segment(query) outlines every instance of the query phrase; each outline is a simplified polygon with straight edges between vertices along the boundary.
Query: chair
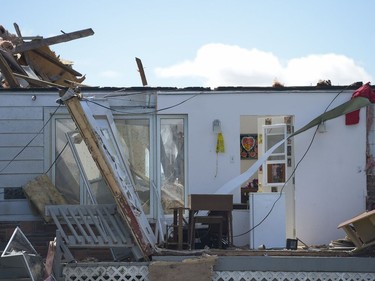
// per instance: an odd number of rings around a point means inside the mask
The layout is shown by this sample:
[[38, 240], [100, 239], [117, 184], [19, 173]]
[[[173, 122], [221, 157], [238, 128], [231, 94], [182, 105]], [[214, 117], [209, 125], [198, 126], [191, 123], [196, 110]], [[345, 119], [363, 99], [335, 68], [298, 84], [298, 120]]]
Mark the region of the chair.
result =
[[[173, 222], [172, 224], [167, 226], [167, 236], [165, 240], [166, 240], [166, 248], [169, 248], [170, 246], [177, 245], [177, 250], [182, 250], [184, 245], [185, 246], [189, 246], [189, 242], [185, 240], [184, 242], [184, 229], [187, 224], [188, 224], [185, 219], [184, 216], [184, 212], [189, 208], [179, 207], [172, 207], [171, 210], [173, 210]], [[170, 241], [168, 236], [169, 234], [169, 228], [172, 228], [173, 239], [174, 240]]]
[[[228, 238], [228, 244], [233, 245], [232, 213], [233, 207], [233, 195], [211, 194], [191, 194], [189, 197], [189, 239], [190, 249], [194, 249], [195, 247], [196, 224], [199, 223], [211, 226], [217, 226], [219, 230], [217, 231], [218, 239], [218, 247], [222, 249], [223, 234], [226, 234]], [[199, 215], [199, 211], [208, 211], [208, 214], [203, 215]]]

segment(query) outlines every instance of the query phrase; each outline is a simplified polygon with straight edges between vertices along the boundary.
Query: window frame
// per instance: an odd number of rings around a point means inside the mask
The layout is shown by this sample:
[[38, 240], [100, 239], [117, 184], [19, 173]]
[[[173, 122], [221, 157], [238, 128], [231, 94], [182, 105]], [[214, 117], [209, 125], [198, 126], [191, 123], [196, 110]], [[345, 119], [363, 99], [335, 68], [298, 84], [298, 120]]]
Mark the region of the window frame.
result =
[[[188, 115], [180, 114], [167, 114], [163, 115], [158, 115], [156, 122], [156, 145], [157, 149], [156, 154], [156, 164], [154, 165], [157, 170], [156, 171], [157, 189], [160, 201], [162, 196], [161, 191], [162, 186], [161, 185], [162, 181], [161, 174], [162, 176], [161, 169], [161, 153], [160, 149], [161, 141], [161, 119], [182, 119], [184, 124], [183, 123], [184, 135], [184, 147], [183, 145], [184, 153], [184, 206], [186, 207], [188, 204], [188, 196], [189, 192], [188, 183], [188, 156], [187, 158], [188, 152]], [[171, 217], [173, 214], [166, 214], [166, 216]], [[161, 200], [160, 203], [161, 205]]]
[[155, 122], [153, 116], [149, 115], [141, 114], [130, 115], [126, 114], [114, 114], [113, 117], [115, 121], [120, 120], [148, 120], [149, 128], [149, 143], [150, 147], [149, 156], [149, 173], [150, 184], [149, 188], [150, 192], [150, 212], [147, 214], [146, 212], [146, 217], [150, 218], [154, 218], [157, 213], [157, 205], [155, 201], [155, 197], [156, 199], [158, 190], [158, 186], [155, 182], [156, 180], [155, 171], [156, 173], [155, 164], [155, 158], [156, 160], [155, 153], [156, 149], [155, 138]]
[[[263, 174], [263, 186], [283, 186], [288, 178], [287, 170], [287, 143], [286, 141], [283, 143], [272, 152], [262, 166]], [[266, 153], [268, 149], [269, 149], [278, 142], [286, 138], [288, 134], [287, 128], [287, 124], [281, 123], [283, 124], [264, 125], [262, 126], [263, 132], [263, 143], [264, 141], [263, 149], [263, 153]], [[272, 169], [272, 165], [283, 165], [283, 171], [282, 173], [284, 181], [272, 182], [269, 181], [270, 176], [269, 173]], [[272, 143], [272, 145], [268, 145], [268, 136], [282, 136], [282, 138], [275, 143]], [[268, 130], [273, 129], [279, 129], [281, 128], [283, 132], [269, 133]], [[284, 159], [275, 159], [269, 160], [273, 157], [281, 157]], [[274, 152], [280, 149], [281, 147], [283, 152]]]

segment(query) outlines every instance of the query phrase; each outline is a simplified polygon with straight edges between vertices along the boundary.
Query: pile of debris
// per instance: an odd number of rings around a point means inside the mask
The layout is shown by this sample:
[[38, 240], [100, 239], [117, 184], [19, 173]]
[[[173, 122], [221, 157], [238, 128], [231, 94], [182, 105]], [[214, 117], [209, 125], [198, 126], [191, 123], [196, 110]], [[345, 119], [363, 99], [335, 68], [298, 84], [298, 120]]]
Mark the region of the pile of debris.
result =
[[11, 33], [0, 24], [0, 88], [62, 87], [71, 87], [82, 86], [82, 82], [85, 80], [85, 76], [72, 68], [72, 62], [63, 60], [50, 49], [49, 45], [65, 42], [93, 35], [94, 33], [91, 28], [68, 33], [61, 31], [63, 34], [47, 38], [44, 38], [40, 36], [24, 37], [16, 23], [14, 25], [17, 35]]

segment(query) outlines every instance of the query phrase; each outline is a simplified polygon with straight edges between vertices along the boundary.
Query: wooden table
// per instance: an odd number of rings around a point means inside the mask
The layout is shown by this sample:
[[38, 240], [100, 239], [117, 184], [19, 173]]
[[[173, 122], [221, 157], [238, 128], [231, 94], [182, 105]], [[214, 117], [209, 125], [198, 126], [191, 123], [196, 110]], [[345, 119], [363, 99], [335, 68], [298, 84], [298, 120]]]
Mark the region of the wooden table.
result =
[[[190, 249], [195, 249], [195, 223], [209, 224], [215, 224], [219, 226], [219, 230], [218, 234], [219, 240], [219, 248], [223, 247], [222, 246], [222, 234], [224, 229], [228, 236], [228, 244], [233, 245], [232, 215], [233, 205], [233, 195], [211, 194], [191, 194], [189, 197], [189, 232], [188, 237]], [[214, 215], [206, 215], [202, 216], [194, 215], [200, 211], [206, 211], [218, 213]]]

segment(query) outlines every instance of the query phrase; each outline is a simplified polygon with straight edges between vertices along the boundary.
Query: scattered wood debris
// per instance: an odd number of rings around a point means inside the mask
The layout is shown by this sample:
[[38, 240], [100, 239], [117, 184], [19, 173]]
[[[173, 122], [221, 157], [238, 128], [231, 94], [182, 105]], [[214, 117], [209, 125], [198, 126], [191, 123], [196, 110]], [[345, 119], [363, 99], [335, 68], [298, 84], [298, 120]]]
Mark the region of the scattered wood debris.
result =
[[51, 45], [69, 41], [93, 35], [94, 33], [91, 28], [63, 34], [47, 38], [39, 36], [26, 37], [22, 36], [21, 32], [16, 22], [14, 25], [17, 35], [11, 33], [0, 24], [0, 88], [12, 88], [55, 87], [71, 87], [82, 86], [82, 82], [85, 80], [85, 76], [72, 68], [72, 63], [63, 60], [52, 51], [49, 47]]

